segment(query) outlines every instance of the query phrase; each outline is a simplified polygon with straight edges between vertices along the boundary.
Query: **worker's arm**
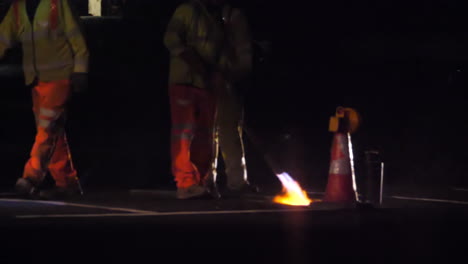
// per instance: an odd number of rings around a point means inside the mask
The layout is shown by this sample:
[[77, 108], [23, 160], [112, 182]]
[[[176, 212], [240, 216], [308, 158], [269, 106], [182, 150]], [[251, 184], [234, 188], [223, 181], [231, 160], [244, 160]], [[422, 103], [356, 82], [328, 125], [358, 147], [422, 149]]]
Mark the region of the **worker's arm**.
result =
[[207, 78], [209, 71], [207, 65], [195, 50], [188, 47], [186, 42], [188, 30], [193, 19], [194, 11], [191, 5], [183, 4], [177, 8], [169, 22], [164, 37], [164, 44], [172, 56], [178, 56], [188, 64], [192, 71], [196, 72]]
[[14, 45], [17, 41], [16, 19], [15, 18], [13, 5], [12, 4], [8, 12], [0, 25], [0, 60], [4, 55], [6, 50]]
[[74, 69], [72, 75], [70, 76], [71, 86], [75, 92], [84, 92], [88, 87], [88, 78], [87, 74], [88, 72], [89, 54], [86, 42], [83, 33], [78, 14], [73, 7], [69, 2], [71, 0], [62, 1], [63, 5], [62, 9], [64, 22], [64, 30], [73, 52], [74, 56]]
[[74, 55], [74, 73], [88, 73], [88, 66], [89, 54], [85, 39], [79, 22], [79, 18], [75, 11], [71, 7], [69, 0], [66, 0], [61, 2], [63, 3], [62, 9], [64, 21], [64, 29], [65, 33], [73, 51]]

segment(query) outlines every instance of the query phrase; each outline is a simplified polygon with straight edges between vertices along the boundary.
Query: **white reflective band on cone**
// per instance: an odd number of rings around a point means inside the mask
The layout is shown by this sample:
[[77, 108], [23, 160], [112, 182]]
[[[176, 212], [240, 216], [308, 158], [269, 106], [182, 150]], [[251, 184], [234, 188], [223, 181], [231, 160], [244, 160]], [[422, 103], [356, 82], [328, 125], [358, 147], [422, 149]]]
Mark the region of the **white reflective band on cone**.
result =
[[331, 162], [329, 173], [332, 174], [346, 175], [351, 174], [350, 164], [348, 160], [346, 159], [339, 159], [341, 160], [336, 160]]

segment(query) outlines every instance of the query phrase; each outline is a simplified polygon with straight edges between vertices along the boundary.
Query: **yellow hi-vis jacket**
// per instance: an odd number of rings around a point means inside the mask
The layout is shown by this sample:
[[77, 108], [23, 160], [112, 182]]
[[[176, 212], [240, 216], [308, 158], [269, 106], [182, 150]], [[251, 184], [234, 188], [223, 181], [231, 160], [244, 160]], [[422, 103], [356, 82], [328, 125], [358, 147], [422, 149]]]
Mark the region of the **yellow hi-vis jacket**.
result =
[[79, 21], [71, 9], [68, 0], [41, 0], [37, 8], [33, 23], [31, 23], [27, 13], [25, 0], [16, 0], [11, 6], [0, 27], [0, 59], [4, 54], [5, 50], [18, 42], [21, 42], [23, 51], [23, 67], [26, 84], [31, 84], [36, 77], [43, 82], [68, 79], [73, 72], [87, 73], [88, 69], [88, 58], [89, 56], [87, 46], [79, 26]]
[[[223, 17], [227, 23], [232, 20], [232, 24], [227, 31], [226, 27], [211, 14], [199, 0], [193, 0], [179, 6], [175, 11], [168, 25], [164, 38], [164, 42], [170, 53], [171, 59], [170, 63], [169, 84], [189, 84], [201, 88], [206, 88], [203, 77], [191, 70], [189, 66], [179, 55], [187, 49], [192, 49], [198, 53], [204, 61], [210, 66], [218, 69], [223, 72], [239, 76], [244, 72], [250, 72], [252, 65], [252, 52], [250, 34], [245, 16], [237, 9], [233, 9], [229, 6], [223, 7]], [[233, 42], [229, 44], [235, 48], [235, 56], [230, 56], [226, 49], [228, 46], [225, 41], [227, 39]], [[225, 17], [228, 13], [230, 17]]]
[[224, 50], [220, 59], [220, 66], [222, 70], [230, 75], [232, 81], [236, 82], [242, 79], [251, 73], [253, 65], [253, 48], [251, 34], [247, 19], [244, 13], [240, 9], [227, 7], [223, 11], [223, 16], [225, 20], [226, 27], [227, 41], [228, 43]]

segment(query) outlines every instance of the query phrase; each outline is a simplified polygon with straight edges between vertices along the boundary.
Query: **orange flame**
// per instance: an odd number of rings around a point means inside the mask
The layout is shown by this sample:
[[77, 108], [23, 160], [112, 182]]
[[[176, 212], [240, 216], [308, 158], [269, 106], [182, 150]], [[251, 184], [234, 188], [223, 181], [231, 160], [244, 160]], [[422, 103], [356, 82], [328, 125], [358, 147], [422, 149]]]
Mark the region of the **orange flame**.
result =
[[306, 192], [301, 188], [299, 184], [290, 177], [288, 173], [284, 173], [276, 175], [281, 181], [283, 186], [283, 190], [282, 194], [276, 196], [273, 201], [277, 203], [296, 206], [307, 206], [311, 204], [312, 200], [308, 197]]

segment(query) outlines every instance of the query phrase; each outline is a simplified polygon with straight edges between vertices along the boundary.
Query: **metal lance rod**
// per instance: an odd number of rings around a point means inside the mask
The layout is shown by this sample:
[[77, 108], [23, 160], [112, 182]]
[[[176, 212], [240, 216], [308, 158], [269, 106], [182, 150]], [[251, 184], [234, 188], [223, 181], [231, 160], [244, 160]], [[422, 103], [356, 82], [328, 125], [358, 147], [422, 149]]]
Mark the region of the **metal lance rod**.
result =
[[380, 184], [380, 191], [379, 204], [382, 205], [383, 201], [383, 190], [384, 174], [384, 162], [381, 162], [381, 173], [380, 177], [381, 175]]

